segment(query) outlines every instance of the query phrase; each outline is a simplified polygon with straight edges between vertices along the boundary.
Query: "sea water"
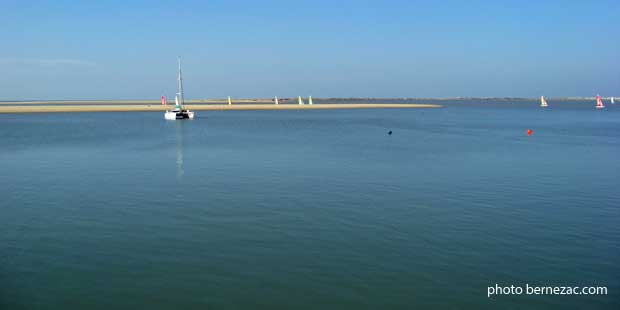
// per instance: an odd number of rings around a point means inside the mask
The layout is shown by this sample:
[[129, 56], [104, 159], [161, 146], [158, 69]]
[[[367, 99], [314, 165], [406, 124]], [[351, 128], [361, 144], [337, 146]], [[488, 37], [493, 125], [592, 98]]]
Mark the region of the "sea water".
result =
[[[620, 172], [620, 112], [612, 106], [598, 111], [591, 102], [549, 102], [550, 108], [540, 109], [537, 102], [439, 101], [443, 109], [402, 109], [198, 112], [193, 121], [165, 121], [162, 113], [0, 114], [0, 308], [7, 309], [549, 309], [617, 309], [620, 304], [620, 197], [618, 187]], [[488, 297], [487, 289], [492, 286], [605, 286], [608, 295], [569, 296], [499, 295]]]

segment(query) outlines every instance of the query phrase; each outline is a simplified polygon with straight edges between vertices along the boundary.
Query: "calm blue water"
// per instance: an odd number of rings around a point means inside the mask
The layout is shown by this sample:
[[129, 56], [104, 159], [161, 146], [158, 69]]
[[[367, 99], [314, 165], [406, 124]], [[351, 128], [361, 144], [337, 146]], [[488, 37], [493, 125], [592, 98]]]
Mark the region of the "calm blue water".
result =
[[[92, 113], [0, 115], [0, 308], [7, 309], [550, 309], [618, 309], [620, 305], [620, 110], [608, 104], [608, 110], [596, 111], [591, 103], [566, 102], [543, 110], [534, 102], [507, 103], [447, 101], [442, 109], [199, 112], [195, 121], [167, 122], [160, 113]], [[487, 287], [496, 285], [607, 286], [607, 296], [487, 296]], [[534, 129], [534, 136], [527, 137], [526, 129]]]

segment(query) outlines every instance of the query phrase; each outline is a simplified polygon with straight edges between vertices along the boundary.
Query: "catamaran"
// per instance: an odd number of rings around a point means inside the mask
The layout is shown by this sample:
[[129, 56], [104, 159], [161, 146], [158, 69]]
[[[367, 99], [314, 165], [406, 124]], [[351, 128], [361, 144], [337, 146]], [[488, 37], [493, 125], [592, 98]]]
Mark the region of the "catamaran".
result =
[[184, 109], [184, 97], [182, 80], [181, 63], [180, 56], [178, 59], [178, 91], [175, 97], [175, 109], [170, 111], [167, 110], [164, 115], [166, 120], [189, 119], [193, 119], [195, 114], [191, 111]]
[[543, 107], [548, 107], [548, 105], [543, 95], [542, 97], [541, 95], [540, 99], [541, 103], [540, 106]]
[[598, 109], [605, 108], [605, 106], [604, 106], [600, 96], [598, 94], [596, 97], [596, 108]]

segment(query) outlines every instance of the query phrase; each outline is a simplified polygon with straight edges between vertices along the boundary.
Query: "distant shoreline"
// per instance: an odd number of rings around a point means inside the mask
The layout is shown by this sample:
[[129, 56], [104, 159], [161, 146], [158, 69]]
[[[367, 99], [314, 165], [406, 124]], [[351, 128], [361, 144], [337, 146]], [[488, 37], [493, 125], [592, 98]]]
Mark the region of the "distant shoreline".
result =
[[[190, 104], [185, 106], [187, 109], [199, 111], [205, 110], [212, 111], [249, 110], [310, 110], [333, 109], [366, 109], [389, 108], [438, 108], [442, 105], [432, 104], [371, 104], [350, 103], [348, 104], [312, 104], [314, 105], [282, 104], [277, 105], [273, 104], [240, 104], [234, 105], [223, 104], [201, 105], [194, 105]], [[74, 112], [159, 112], [172, 109], [175, 106], [162, 106], [161, 104], [145, 105], [98, 105], [93, 104], [89, 105], [33, 105], [11, 106], [10, 105], [0, 106], [0, 114], [7, 113], [51, 113]]]
[[[384, 100], [395, 101], [469, 101], [473, 100], [486, 101], [537, 101], [541, 98], [505, 97], [463, 97], [441, 98], [410, 98], [408, 97], [396, 98], [349, 97], [351, 98], [312, 98], [316, 101], [342, 101], [346, 102], [355, 101], [365, 101], [369, 100], [380, 101]], [[48, 104], [102, 105], [109, 104], [160, 104], [161, 102], [158, 98], [151, 100], [10, 100], [0, 101], [0, 105]], [[184, 100], [188, 104], [223, 104], [227, 103], [227, 99], [223, 98], [207, 98], [203, 99], [196, 99]], [[232, 101], [238, 104], [273, 103], [273, 98], [233, 98]], [[558, 101], [570, 101], [595, 100], [595, 97], [561, 97], [559, 98], [547, 97], [547, 100]], [[298, 98], [280, 98], [280, 102], [287, 103], [296, 103]], [[608, 101], [611, 97], [607, 96], [602, 98]]]
[[[105, 105], [116, 104], [139, 105], [161, 105], [161, 100], [51, 100], [47, 101], [33, 100], [31, 101], [0, 101], [0, 105], [13, 105], [36, 104], [42, 105], [55, 104], [78, 105]], [[220, 104], [227, 103], [227, 99], [194, 99], [190, 100], [185, 100], [185, 104]], [[273, 99], [235, 99], [233, 103], [273, 103]], [[173, 101], [168, 100], [168, 105], [174, 105]]]

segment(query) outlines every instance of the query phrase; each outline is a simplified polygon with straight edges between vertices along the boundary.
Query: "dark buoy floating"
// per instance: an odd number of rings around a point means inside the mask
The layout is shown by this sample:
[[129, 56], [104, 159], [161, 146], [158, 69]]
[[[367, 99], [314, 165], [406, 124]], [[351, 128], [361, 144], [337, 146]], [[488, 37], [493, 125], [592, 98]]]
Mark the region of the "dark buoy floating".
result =
[[392, 131], [390, 130], [388, 133], [388, 135], [392, 135]]

